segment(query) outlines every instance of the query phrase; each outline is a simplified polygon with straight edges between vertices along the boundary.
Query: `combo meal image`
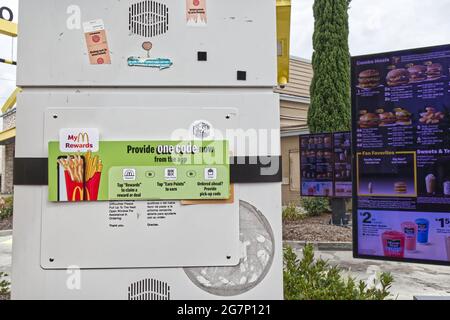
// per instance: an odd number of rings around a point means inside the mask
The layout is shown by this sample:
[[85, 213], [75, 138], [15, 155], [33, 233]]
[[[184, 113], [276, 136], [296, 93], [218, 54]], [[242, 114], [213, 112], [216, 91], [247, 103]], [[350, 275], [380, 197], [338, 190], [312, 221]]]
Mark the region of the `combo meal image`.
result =
[[411, 83], [417, 83], [427, 81], [433, 81], [442, 78], [443, 74], [443, 65], [429, 61], [422, 64], [415, 65], [411, 64], [407, 65], [406, 68], [396, 68], [389, 72], [386, 79], [388, 86], [396, 86], [405, 85]]
[[378, 109], [374, 112], [370, 112], [367, 110], [360, 110], [359, 127], [362, 128], [371, 128], [389, 126], [407, 126], [412, 125], [412, 114], [405, 108], [401, 107], [397, 107], [391, 111], [387, 111], [384, 109]]
[[446, 119], [446, 112], [439, 111], [434, 107], [429, 106], [431, 107], [426, 107], [424, 112], [420, 113], [420, 117], [419, 122], [422, 124], [427, 124], [425, 125], [434, 124], [438, 124], [442, 122]]
[[[422, 62], [414, 64], [413, 62], [400, 67], [398, 59], [393, 59], [395, 64], [388, 66], [387, 70], [384, 71], [373, 68], [363, 70], [358, 73], [357, 87], [364, 90], [364, 91], [377, 88], [386, 85], [389, 87], [395, 87], [417, 83], [439, 80], [445, 76], [444, 72], [445, 68], [442, 64], [431, 61]], [[385, 77], [385, 83], [382, 83], [382, 78]]]
[[391, 71], [387, 74], [386, 80], [388, 86], [396, 86], [408, 84], [410, 79], [410, 74], [407, 69], [402, 68], [398, 68], [400, 69], [395, 69]]
[[377, 87], [380, 85], [381, 77], [380, 73], [378, 70], [374, 69], [363, 70], [359, 75], [358, 81], [359, 83], [359, 87], [364, 89]]

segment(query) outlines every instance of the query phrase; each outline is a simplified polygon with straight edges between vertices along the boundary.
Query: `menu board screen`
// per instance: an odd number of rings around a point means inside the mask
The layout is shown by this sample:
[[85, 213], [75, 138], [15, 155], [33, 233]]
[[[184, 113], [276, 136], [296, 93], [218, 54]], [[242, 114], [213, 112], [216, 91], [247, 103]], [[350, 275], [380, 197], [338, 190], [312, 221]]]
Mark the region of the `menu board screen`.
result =
[[339, 132], [333, 134], [334, 148], [334, 193], [334, 197], [339, 197], [352, 198], [352, 167], [351, 144], [351, 132]]
[[301, 195], [307, 197], [345, 197], [350, 198], [352, 195], [351, 148], [351, 132], [338, 132], [338, 133], [304, 135], [300, 136], [300, 149], [301, 155], [300, 159], [301, 171]]
[[385, 259], [450, 265], [450, 45], [355, 57], [352, 58], [353, 153], [355, 178], [353, 184], [355, 192], [353, 201], [355, 242], [355, 257]]

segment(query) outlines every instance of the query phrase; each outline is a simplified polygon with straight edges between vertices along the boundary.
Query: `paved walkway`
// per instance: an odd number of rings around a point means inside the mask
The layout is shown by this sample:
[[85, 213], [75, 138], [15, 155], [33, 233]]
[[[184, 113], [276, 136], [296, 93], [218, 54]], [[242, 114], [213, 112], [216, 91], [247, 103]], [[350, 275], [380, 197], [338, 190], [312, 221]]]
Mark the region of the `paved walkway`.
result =
[[[391, 272], [395, 278], [395, 282], [392, 291], [393, 295], [400, 300], [411, 300], [415, 296], [450, 296], [450, 267], [413, 264], [396, 263], [392, 262], [376, 261], [353, 259], [351, 251], [317, 251], [316, 254], [325, 260], [329, 260], [331, 264], [338, 265], [345, 270], [349, 270], [348, 274], [358, 279], [365, 280], [371, 277], [374, 273], [382, 271]], [[11, 275], [11, 269], [12, 236], [0, 237], [0, 271]], [[301, 256], [301, 249], [296, 249], [297, 254]]]
[[[315, 254], [323, 259], [327, 260], [333, 265], [338, 265], [343, 269], [348, 270], [349, 275], [360, 280], [367, 280], [374, 274], [378, 272], [389, 272], [394, 276], [395, 282], [391, 291], [394, 297], [400, 300], [411, 300], [416, 296], [443, 296], [450, 297], [450, 267], [442, 266], [436, 266], [417, 264], [411, 264], [391, 262], [353, 259], [351, 251], [320, 251]], [[301, 249], [296, 249], [297, 254], [301, 256]]]
[[0, 272], [4, 272], [8, 274], [10, 277], [11, 271], [11, 264], [12, 242], [12, 236], [8, 236], [4, 237], [0, 237]]

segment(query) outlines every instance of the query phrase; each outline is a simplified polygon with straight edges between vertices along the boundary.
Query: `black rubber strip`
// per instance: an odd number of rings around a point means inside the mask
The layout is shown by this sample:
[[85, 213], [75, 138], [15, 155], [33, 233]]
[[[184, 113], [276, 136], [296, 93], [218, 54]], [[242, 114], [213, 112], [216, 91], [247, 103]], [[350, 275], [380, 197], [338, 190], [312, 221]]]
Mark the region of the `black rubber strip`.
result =
[[[230, 159], [230, 179], [231, 183], [269, 183], [282, 181], [282, 161], [279, 155], [274, 157], [235, 157]], [[19, 186], [43, 186], [48, 185], [48, 158], [15, 158], [14, 163], [14, 185]]]
[[14, 185], [20, 186], [23, 185], [33, 186], [48, 185], [48, 158], [14, 158]]
[[282, 182], [282, 160], [281, 156], [274, 156], [272, 157], [237, 157], [230, 159], [231, 163], [230, 170], [230, 176], [231, 183], [265, 183]]

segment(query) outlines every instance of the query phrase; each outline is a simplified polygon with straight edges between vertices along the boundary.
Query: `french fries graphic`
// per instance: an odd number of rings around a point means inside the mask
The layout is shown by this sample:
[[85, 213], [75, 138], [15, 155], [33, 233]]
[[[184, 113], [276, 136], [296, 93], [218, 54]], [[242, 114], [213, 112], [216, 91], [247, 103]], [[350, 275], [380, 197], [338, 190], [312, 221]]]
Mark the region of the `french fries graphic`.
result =
[[65, 173], [66, 187], [68, 201], [74, 202], [79, 201], [97, 201], [98, 197], [99, 188], [103, 166], [102, 162], [97, 155], [93, 157], [90, 151], [84, 155], [84, 158], [79, 155], [73, 156], [69, 156], [64, 159], [59, 159], [58, 162], [64, 169]]
[[82, 183], [83, 181], [83, 162], [80, 156], [76, 156], [74, 157], [70, 157], [66, 159], [62, 159], [58, 160], [59, 164], [63, 166], [64, 170], [70, 175], [71, 180], [75, 182]]
[[88, 181], [94, 177], [96, 173], [101, 173], [103, 169], [103, 165], [101, 160], [100, 160], [98, 156], [92, 157], [92, 153], [90, 151], [88, 152], [87, 152], [85, 156], [86, 166], [85, 177], [85, 181]]

